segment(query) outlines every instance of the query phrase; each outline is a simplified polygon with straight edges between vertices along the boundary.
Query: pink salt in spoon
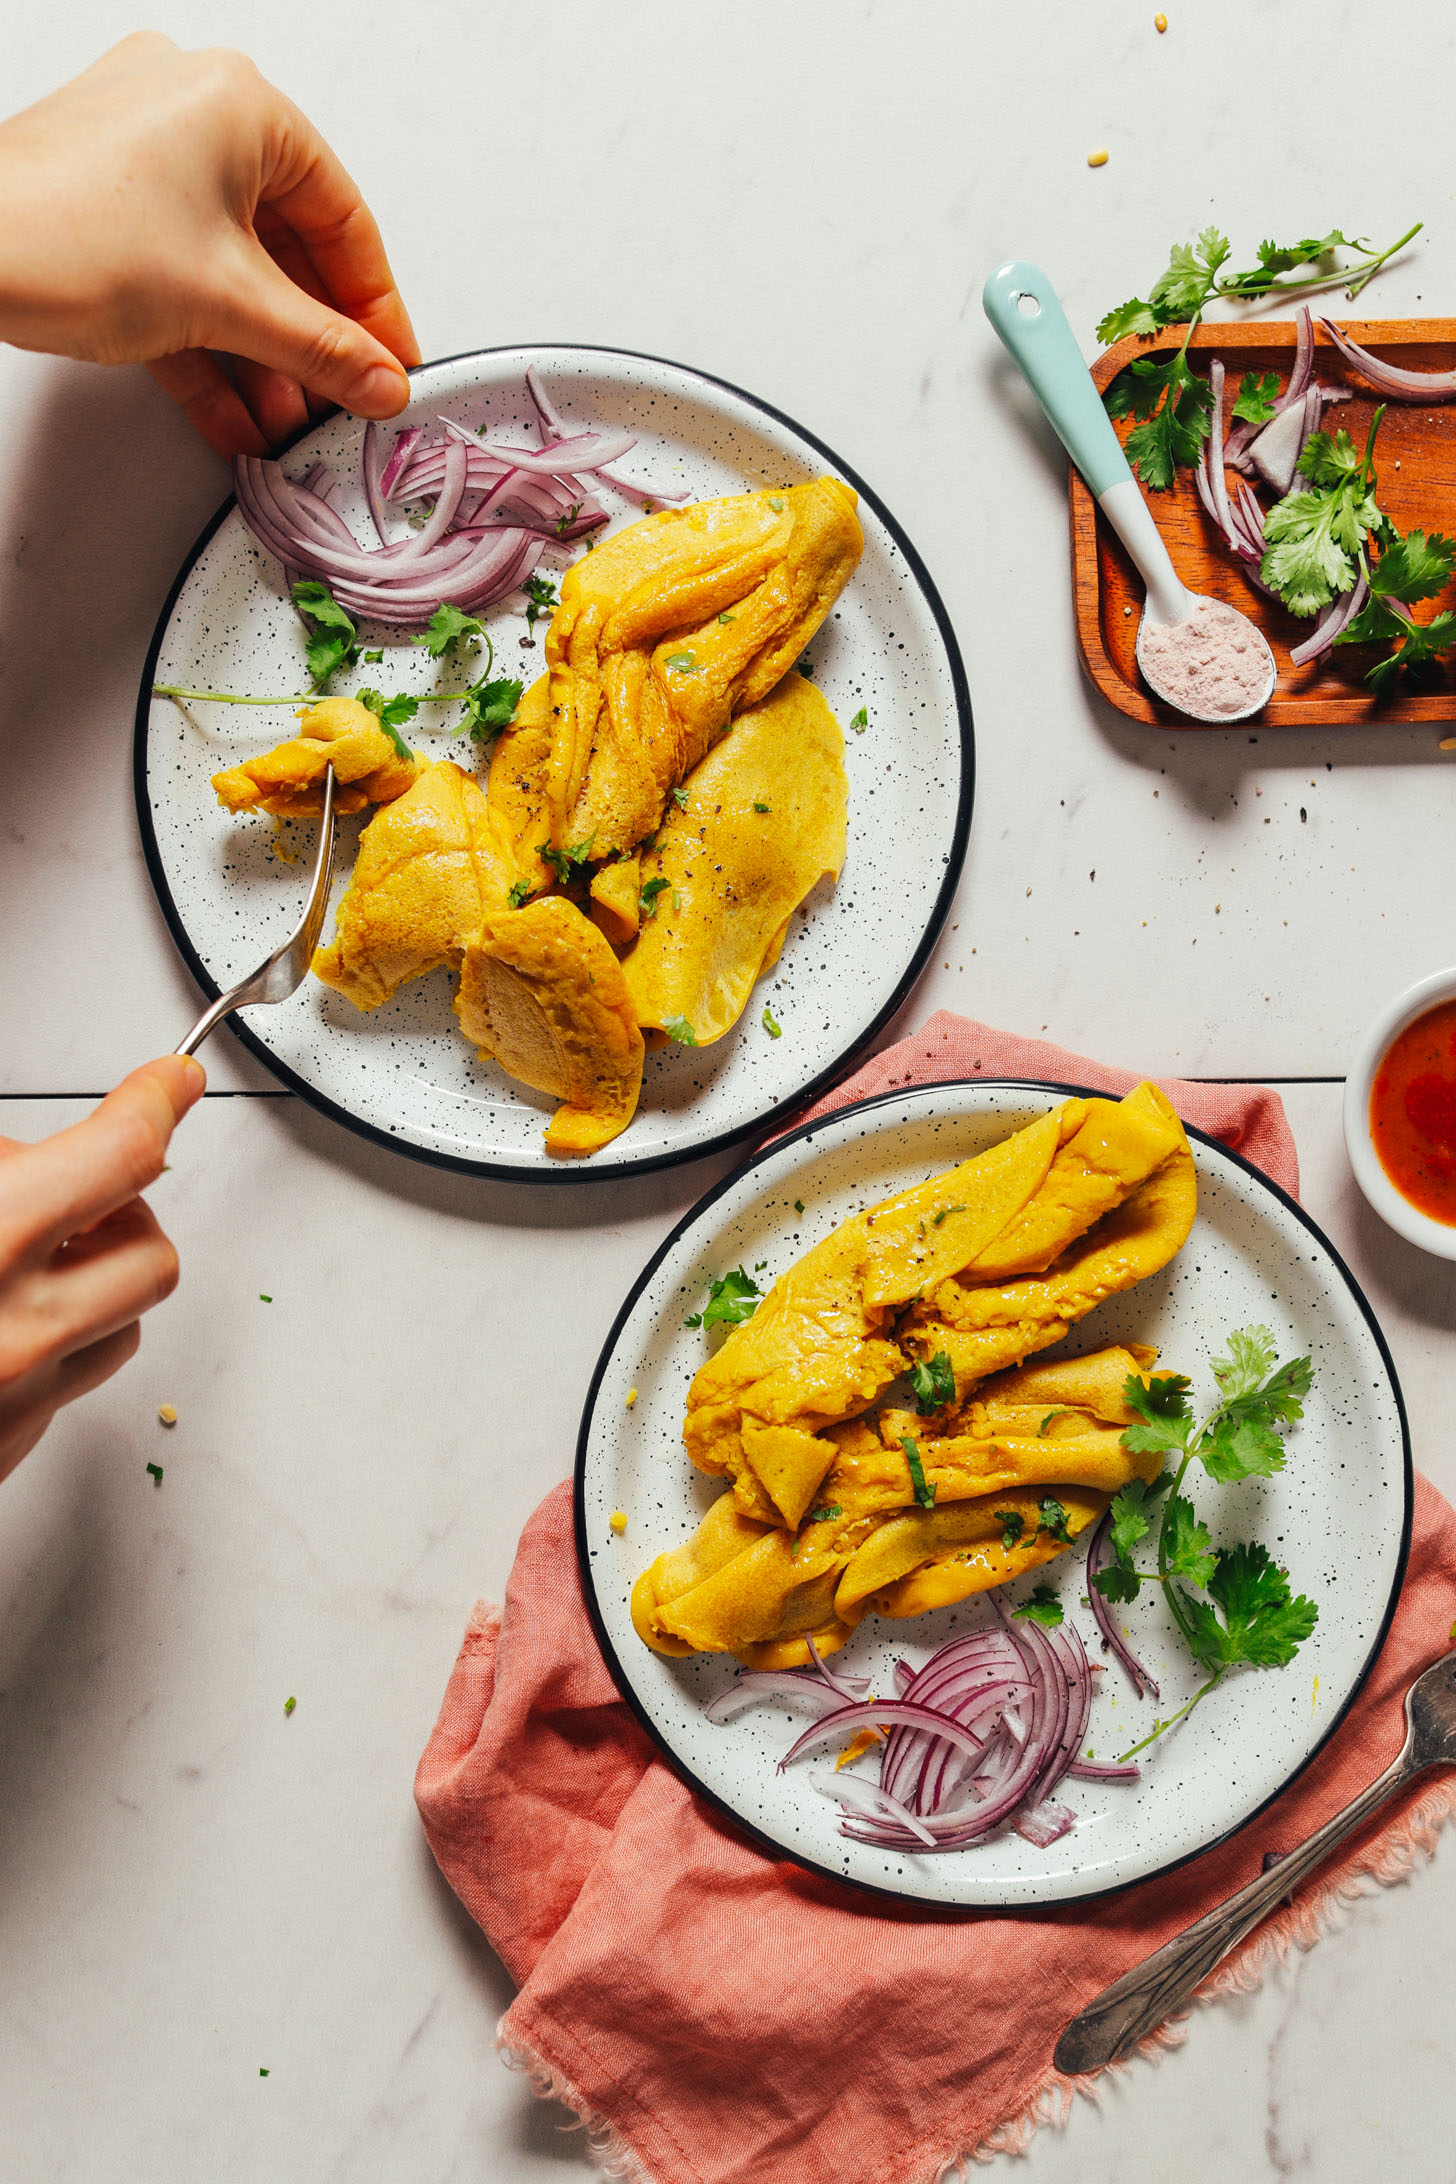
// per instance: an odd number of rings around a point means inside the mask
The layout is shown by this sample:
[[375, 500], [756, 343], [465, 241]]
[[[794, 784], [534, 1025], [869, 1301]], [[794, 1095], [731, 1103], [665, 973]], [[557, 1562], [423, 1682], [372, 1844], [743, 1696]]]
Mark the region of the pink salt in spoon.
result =
[[1100, 508], [1121, 539], [1145, 584], [1147, 599], [1135, 641], [1139, 670], [1154, 693], [1189, 718], [1220, 725], [1232, 725], [1260, 711], [1273, 693], [1277, 670], [1269, 644], [1253, 622], [1225, 603], [1188, 590], [1180, 580], [1083, 359], [1067, 319], [1045, 274], [1031, 264], [1013, 260], [994, 271], [985, 284], [982, 303], [988, 318], [1024, 374]]

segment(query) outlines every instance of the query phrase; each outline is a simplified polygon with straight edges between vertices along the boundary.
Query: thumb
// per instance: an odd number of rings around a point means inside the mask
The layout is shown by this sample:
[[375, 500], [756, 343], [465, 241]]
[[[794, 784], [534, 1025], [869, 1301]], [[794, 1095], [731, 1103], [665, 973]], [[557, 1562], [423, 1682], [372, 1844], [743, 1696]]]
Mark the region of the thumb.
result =
[[15, 1219], [19, 1240], [48, 1254], [70, 1236], [85, 1233], [145, 1189], [160, 1172], [172, 1132], [205, 1089], [205, 1073], [196, 1059], [170, 1055], [136, 1069], [116, 1087], [87, 1119], [25, 1150], [27, 1186]]
[[410, 399], [410, 384], [403, 368], [382, 343], [351, 318], [304, 292], [280, 269], [259, 243], [249, 240], [241, 269], [241, 277], [222, 298], [218, 324], [208, 335], [208, 343], [293, 378], [318, 395], [362, 416], [379, 419], [396, 415]]

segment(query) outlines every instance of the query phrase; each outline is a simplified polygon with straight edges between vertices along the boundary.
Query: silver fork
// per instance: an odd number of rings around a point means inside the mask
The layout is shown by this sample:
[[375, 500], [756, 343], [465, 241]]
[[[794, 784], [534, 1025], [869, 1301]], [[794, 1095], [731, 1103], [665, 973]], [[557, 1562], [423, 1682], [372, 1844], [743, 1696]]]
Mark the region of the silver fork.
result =
[[1331, 1850], [1419, 1772], [1435, 1765], [1456, 1765], [1456, 1655], [1450, 1654], [1423, 1673], [1406, 1692], [1407, 1735], [1401, 1752], [1387, 1770], [1305, 1842], [1104, 1991], [1067, 2026], [1054, 2052], [1057, 2069], [1071, 2076], [1102, 2068], [1153, 2031], [1186, 2000], [1226, 1953], [1322, 1862]]
[[335, 775], [331, 764], [326, 770], [324, 804], [304, 911], [292, 934], [250, 976], [217, 998], [199, 1018], [175, 1051], [180, 1055], [191, 1055], [221, 1020], [243, 1005], [280, 1002], [293, 995], [307, 974], [326, 914], [333, 875], [336, 831], [334, 813]]

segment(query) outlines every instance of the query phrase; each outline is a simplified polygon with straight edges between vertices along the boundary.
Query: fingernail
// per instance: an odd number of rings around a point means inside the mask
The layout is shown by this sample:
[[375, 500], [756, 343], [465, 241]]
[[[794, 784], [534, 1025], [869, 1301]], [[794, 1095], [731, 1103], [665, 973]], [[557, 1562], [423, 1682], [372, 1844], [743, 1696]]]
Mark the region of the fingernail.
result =
[[181, 1057], [183, 1068], [182, 1094], [189, 1107], [203, 1094], [206, 1084], [206, 1072], [195, 1056]]
[[395, 415], [409, 400], [409, 383], [403, 372], [379, 364], [366, 370], [354, 384], [345, 400], [345, 406], [355, 413], [375, 418]]

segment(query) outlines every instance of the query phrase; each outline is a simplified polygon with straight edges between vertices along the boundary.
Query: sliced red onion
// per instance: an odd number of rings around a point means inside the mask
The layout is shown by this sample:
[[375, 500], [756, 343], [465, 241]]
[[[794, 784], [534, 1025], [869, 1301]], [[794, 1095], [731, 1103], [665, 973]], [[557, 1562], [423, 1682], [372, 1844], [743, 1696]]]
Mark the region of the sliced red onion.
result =
[[1046, 1798], [1038, 1805], [1025, 1807], [1015, 1816], [1013, 1824], [1017, 1832], [1038, 1847], [1045, 1848], [1070, 1831], [1075, 1823], [1076, 1815], [1072, 1810]]
[[1443, 401], [1456, 394], [1456, 371], [1430, 373], [1415, 371], [1391, 365], [1347, 337], [1339, 326], [1327, 318], [1320, 323], [1345, 360], [1357, 367], [1373, 388], [1390, 398], [1403, 401]]
[[1368, 583], [1362, 570], [1350, 592], [1334, 600], [1324, 611], [1310, 636], [1290, 652], [1291, 665], [1301, 666], [1320, 657], [1329, 650], [1347, 625], [1360, 611], [1368, 595]]
[[366, 499], [380, 545], [385, 546], [389, 544], [384, 497], [381, 487], [381, 477], [385, 467], [387, 451], [377, 422], [371, 420], [365, 426], [362, 454], [362, 473]]
[[1230, 434], [1225, 458], [1231, 466], [1243, 470], [1249, 468], [1248, 453], [1253, 441], [1268, 429], [1268, 425], [1303, 398], [1313, 372], [1314, 358], [1313, 322], [1308, 305], [1303, 305], [1298, 309], [1295, 357], [1286, 387], [1274, 403], [1271, 417], [1260, 424], [1240, 422]]
[[1087, 1779], [1111, 1781], [1129, 1781], [1140, 1778], [1140, 1769], [1136, 1763], [1097, 1762], [1079, 1757], [1067, 1767], [1067, 1776]]
[[[1282, 497], [1290, 491], [1294, 481], [1298, 460], [1312, 426], [1309, 420], [1309, 392], [1300, 404], [1288, 407], [1268, 423], [1250, 445], [1248, 452], [1251, 465], [1261, 478]], [[1319, 390], [1312, 390], [1316, 421], [1319, 413]]]
[[[549, 444], [560, 442], [567, 437], [566, 428], [548, 397], [533, 366], [528, 366], [526, 374], [527, 392], [536, 410], [543, 441]], [[598, 479], [639, 504], [648, 501], [677, 503], [689, 498], [687, 491], [665, 492], [644, 483], [622, 478], [598, 466], [593, 473]]]
[[816, 1789], [844, 1804], [858, 1804], [862, 1810], [877, 1818], [885, 1814], [908, 1831], [926, 1847], [936, 1848], [936, 1838], [932, 1830], [906, 1807], [873, 1782], [840, 1771], [833, 1774], [811, 1772], [808, 1779]]
[[1089, 1539], [1086, 1561], [1087, 1592], [1093, 1616], [1106, 1644], [1127, 1671], [1138, 1697], [1149, 1695], [1156, 1701], [1160, 1698], [1159, 1687], [1122, 1637], [1117, 1627], [1111, 1605], [1096, 1586], [1095, 1579], [1114, 1559], [1110, 1551], [1112, 1513], [1110, 1507]]
[[1206, 452], [1210, 486], [1215, 518], [1227, 539], [1232, 531], [1224, 473], [1224, 389], [1225, 373], [1222, 361], [1216, 358], [1211, 361], [1209, 377], [1212, 396], [1212, 408], [1210, 433]]
[[811, 1633], [806, 1641], [813, 1667], [824, 1683], [832, 1690], [848, 1700], [853, 1701], [865, 1695], [868, 1687], [866, 1679], [853, 1679], [861, 1688], [857, 1690], [851, 1688], [851, 1680], [842, 1678], [828, 1668]]
[[778, 1764], [778, 1771], [783, 1772], [808, 1745], [829, 1734], [870, 1724], [881, 1725], [886, 1722], [896, 1722], [931, 1731], [936, 1735], [958, 1744], [979, 1758], [984, 1743], [950, 1716], [909, 1701], [869, 1699], [840, 1708], [803, 1732]]

